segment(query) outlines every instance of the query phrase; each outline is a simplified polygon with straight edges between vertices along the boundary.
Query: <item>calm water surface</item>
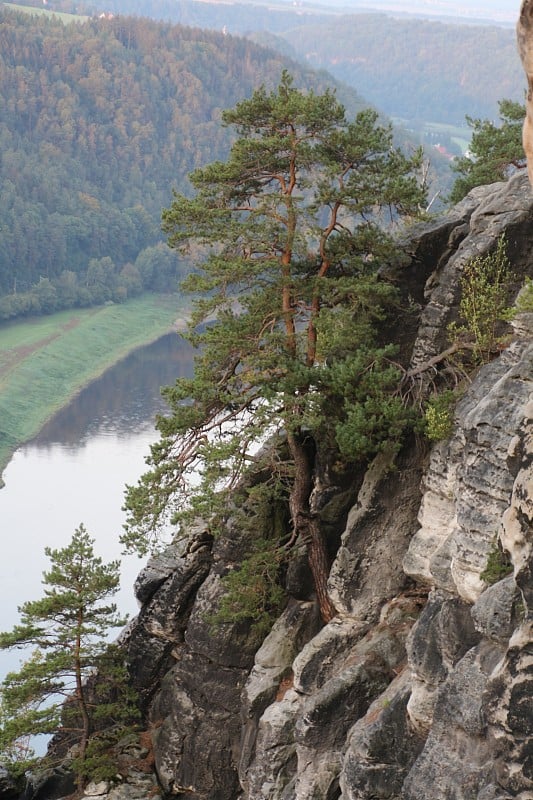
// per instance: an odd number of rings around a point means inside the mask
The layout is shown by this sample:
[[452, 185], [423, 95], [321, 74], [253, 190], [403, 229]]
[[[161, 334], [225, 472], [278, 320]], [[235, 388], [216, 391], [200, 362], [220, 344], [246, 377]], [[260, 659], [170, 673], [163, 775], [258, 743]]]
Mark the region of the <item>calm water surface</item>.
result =
[[[27, 600], [40, 598], [43, 592], [41, 578], [50, 563], [44, 554], [45, 545], [60, 549], [68, 543], [75, 529], [82, 522], [95, 540], [95, 552], [105, 560], [122, 559], [122, 589], [116, 599], [122, 611], [135, 614], [137, 608], [132, 589], [133, 581], [144, 563], [134, 556], [123, 557], [118, 539], [124, 520], [122, 508], [125, 484], [135, 483], [145, 468], [144, 459], [157, 435], [154, 426], [155, 415], [165, 411], [159, 388], [173, 383], [176, 377], [191, 374], [192, 364], [190, 349], [173, 333], [152, 345], [137, 351], [92, 384], [50, 422], [33, 442], [18, 450], [4, 473], [5, 487], [0, 490], [0, 525], [2, 544], [0, 567], [0, 630], [10, 630], [18, 621], [17, 607]], [[14, 654], [0, 653], [0, 677], [17, 662]]]

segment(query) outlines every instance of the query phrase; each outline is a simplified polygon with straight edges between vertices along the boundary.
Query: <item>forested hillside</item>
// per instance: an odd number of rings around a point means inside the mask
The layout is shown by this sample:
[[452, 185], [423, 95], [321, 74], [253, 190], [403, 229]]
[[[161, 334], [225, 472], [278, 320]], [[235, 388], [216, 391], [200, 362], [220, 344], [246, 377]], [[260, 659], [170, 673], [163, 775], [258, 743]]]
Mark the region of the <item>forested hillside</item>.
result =
[[[221, 111], [262, 83], [276, 84], [286, 60], [244, 39], [141, 19], [127, 18], [102, 19], [67, 25], [53, 19], [2, 10], [0, 14], [0, 289], [0, 319], [110, 300], [121, 300], [144, 289], [164, 289], [175, 284], [176, 256], [163, 245], [159, 228], [161, 209], [170, 203], [173, 187], [186, 191], [186, 176], [192, 169], [227, 153], [229, 133], [220, 123]], [[290, 64], [301, 86], [326, 82]], [[362, 102], [353, 94], [346, 98], [353, 109]]]
[[[218, 28], [216, 32], [118, 15], [67, 25], [53, 18], [20, 13], [0, 7], [0, 319], [126, 298], [144, 290], [175, 286], [176, 273], [184, 268], [163, 243], [159, 229], [161, 209], [169, 205], [173, 189], [186, 190], [189, 171], [228, 153], [228, 132], [220, 123], [221, 112], [263, 82], [273, 86], [287, 64], [299, 87], [331, 85], [331, 77], [311, 72], [310, 67], [324, 67], [357, 88], [372, 103], [389, 114], [410, 120], [464, 122], [464, 115], [497, 117], [497, 101], [503, 97], [522, 98], [523, 82], [512, 31], [497, 28], [447, 25], [416, 20], [397, 20], [377, 14], [347, 16], [304, 14], [182, 0], [170, 6], [167, 0], [110, 0], [109, 10], [147, 13]], [[105, 6], [104, 0], [49, 0], [49, 5], [82, 12]], [[356, 92], [340, 86], [337, 94], [351, 114], [364, 103]], [[262, 30], [260, 43], [226, 34], [253, 25]], [[444, 161], [439, 166], [437, 154], [432, 159], [440, 172], [440, 185], [447, 191]], [[310, 65], [308, 69], [287, 60], [291, 49]]]
[[[252, 31], [267, 30], [277, 33], [281, 33], [296, 25], [303, 24], [310, 18], [314, 20], [326, 20], [329, 15], [324, 8], [314, 9], [309, 5], [304, 8], [292, 6], [289, 2], [253, 4], [218, 2], [218, 0], [48, 0], [47, 7], [58, 11], [73, 12], [92, 15], [97, 11], [119, 14], [133, 14], [190, 26], [212, 29], [220, 31], [225, 27], [229, 33], [243, 35]], [[19, 4], [28, 6], [35, 5], [35, 0], [19, 0]], [[340, 9], [332, 7], [331, 13], [340, 17]]]
[[[385, 13], [357, 13], [341, 16], [338, 8], [332, 7], [327, 15], [324, 7], [271, 7], [192, 0], [49, 0], [49, 7], [82, 13], [93, 13], [97, 10], [123, 14], [136, 14], [183, 24], [248, 36], [268, 32], [282, 38], [284, 51], [289, 46], [299, 58], [306, 59], [310, 66], [328, 69], [337, 78], [346, 82], [389, 116], [463, 124], [466, 115], [497, 119], [499, 99], [506, 98], [522, 101], [525, 86], [516, 51], [514, 29], [492, 25], [453, 24], [410, 17], [397, 18]], [[35, 0], [21, 0], [30, 5]]]
[[260, 7], [235, 3], [223, 3], [194, 0], [49, 0], [49, 7], [92, 14], [96, 9], [123, 14], [137, 14], [220, 31], [224, 28], [231, 34], [249, 35], [268, 32], [283, 38], [283, 48], [291, 47], [298, 56], [314, 67], [326, 68], [337, 78], [346, 82], [389, 116], [463, 125], [465, 116], [498, 118], [498, 100], [506, 98], [522, 101], [525, 86], [516, 51], [514, 29], [495, 26], [447, 23], [410, 17], [395, 18], [387, 13], [357, 13], [341, 16], [337, 7], [331, 7], [329, 14], [323, 13], [326, 7], [298, 6], [287, 4], [285, 12], [278, 7]]
[[448, 24], [412, 19], [397, 19], [379, 14], [358, 14], [316, 23], [311, 20], [294, 31], [286, 31], [282, 36], [290, 41], [300, 57], [304, 57], [310, 65], [328, 69], [335, 77], [357, 87], [359, 91], [390, 116], [453, 123], [463, 123], [465, 115], [496, 118], [500, 98], [523, 100], [525, 84], [516, 49], [514, 30], [496, 27]]

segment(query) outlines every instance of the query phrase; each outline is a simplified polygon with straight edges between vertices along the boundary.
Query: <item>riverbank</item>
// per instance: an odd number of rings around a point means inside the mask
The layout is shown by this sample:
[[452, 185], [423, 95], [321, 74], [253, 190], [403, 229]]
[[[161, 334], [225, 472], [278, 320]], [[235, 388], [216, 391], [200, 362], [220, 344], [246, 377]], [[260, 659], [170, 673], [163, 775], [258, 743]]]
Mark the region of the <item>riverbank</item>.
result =
[[178, 295], [144, 295], [125, 303], [87, 309], [75, 309], [48, 316], [10, 323], [0, 326], [0, 488], [2, 484], [1, 475], [15, 450], [35, 436], [47, 420], [63, 407], [83, 388], [132, 351], [159, 338], [184, 322], [183, 305]]

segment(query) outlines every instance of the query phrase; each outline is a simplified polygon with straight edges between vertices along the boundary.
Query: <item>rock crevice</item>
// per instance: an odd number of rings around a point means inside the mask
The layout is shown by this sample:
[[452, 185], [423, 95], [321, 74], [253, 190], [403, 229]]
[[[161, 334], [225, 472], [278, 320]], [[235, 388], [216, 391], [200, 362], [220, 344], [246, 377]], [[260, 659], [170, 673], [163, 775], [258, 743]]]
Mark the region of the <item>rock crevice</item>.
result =
[[[323, 627], [307, 584], [294, 569], [287, 578], [293, 597], [262, 643], [243, 622], [212, 624], [224, 592], [220, 577], [241, 558], [236, 529], [214, 541], [200, 526], [185, 552], [177, 546], [149, 563], [136, 585], [141, 611], [123, 639], [150, 724], [156, 774], [161, 793], [191, 800], [492, 800], [533, 799], [533, 344], [532, 313], [515, 319], [513, 341], [495, 359], [472, 375], [456, 408], [451, 437], [428, 448], [415, 439], [406, 442], [393, 467], [382, 453], [364, 474], [353, 476], [353, 508], [328, 521], [339, 544], [327, 587], [339, 614]], [[411, 347], [413, 370], [447, 348], [447, 325], [457, 317], [461, 274], [469, 260], [492, 251], [504, 233], [517, 287], [533, 272], [533, 199], [525, 173], [518, 173], [506, 183], [476, 189], [448, 215], [412, 230], [402, 258], [391, 274], [420, 312], [418, 330], [404, 332], [401, 347]], [[485, 570], [496, 543], [508, 556], [511, 571], [489, 586]]]
[[[378, 456], [363, 477], [354, 476], [358, 496], [347, 517], [329, 579], [329, 591], [339, 614], [323, 628], [313, 598], [298, 592], [259, 648], [236, 623], [214, 630], [206, 620], [220, 600], [224, 543], [205, 543], [194, 554], [167, 555], [165, 565], [150, 565], [137, 590], [144, 604], [131, 640], [132, 661], [152, 664], [140, 682], [159, 676], [159, 687], [149, 694], [157, 773], [164, 791], [186, 798], [269, 800], [491, 800], [533, 796], [532, 748], [533, 736], [531, 631], [533, 540], [531, 525], [533, 513], [533, 349], [531, 319], [517, 318], [513, 343], [473, 376], [456, 408], [452, 435], [427, 451], [416, 441], [406, 443], [392, 471], [385, 455]], [[476, 189], [449, 214], [414, 231], [394, 276], [421, 308], [418, 331], [412, 343], [412, 368], [422, 365], [447, 347], [447, 324], [457, 317], [461, 274], [468, 260], [491, 251], [504, 233], [517, 285], [532, 271], [533, 201], [526, 176], [519, 173], [507, 183]], [[513, 572], [489, 587], [484, 576], [489, 556], [498, 540], [509, 556]]]

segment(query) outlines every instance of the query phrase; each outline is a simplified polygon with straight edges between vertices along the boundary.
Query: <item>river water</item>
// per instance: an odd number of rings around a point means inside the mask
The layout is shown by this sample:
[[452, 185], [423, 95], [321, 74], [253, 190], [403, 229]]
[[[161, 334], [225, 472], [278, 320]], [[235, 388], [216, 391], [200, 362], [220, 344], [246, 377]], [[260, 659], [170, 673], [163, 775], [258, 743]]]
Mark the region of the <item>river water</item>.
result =
[[[4, 474], [5, 486], [0, 492], [0, 525], [2, 544], [2, 557], [0, 561], [0, 630], [10, 630], [19, 618], [17, 607], [26, 601], [40, 598], [44, 592], [40, 579], [51, 563], [44, 553], [45, 546], [60, 548], [68, 544], [75, 529], [83, 523], [95, 541], [95, 552], [106, 562], [119, 557], [122, 562], [121, 590], [116, 599], [121, 611], [135, 615], [137, 608], [132, 589], [133, 581], [144, 563], [134, 556], [122, 557], [119, 538], [124, 520], [122, 508], [125, 485], [135, 483], [145, 469], [144, 460], [157, 436], [154, 423], [156, 413], [164, 413], [165, 407], [160, 395], [160, 387], [172, 384], [177, 377], [192, 374], [192, 357], [190, 349], [176, 334], [170, 334], [152, 345], [140, 349], [125, 359], [88, 387], [49, 422], [34, 441], [16, 451]], [[14, 653], [0, 653], [0, 680], [18, 661]]]

